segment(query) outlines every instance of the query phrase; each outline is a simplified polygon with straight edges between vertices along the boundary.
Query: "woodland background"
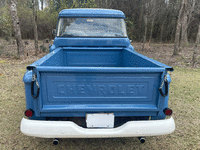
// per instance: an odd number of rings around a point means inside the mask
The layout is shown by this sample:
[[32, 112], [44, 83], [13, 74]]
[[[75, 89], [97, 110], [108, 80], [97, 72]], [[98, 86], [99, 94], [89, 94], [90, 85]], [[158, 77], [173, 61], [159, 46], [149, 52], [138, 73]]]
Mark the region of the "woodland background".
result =
[[[116, 9], [121, 10], [125, 13], [128, 32], [129, 38], [135, 41], [139, 42], [143, 41], [145, 30], [147, 24], [146, 39], [155, 42], [169, 42], [173, 43], [175, 39], [176, 28], [179, 16], [179, 12], [182, 5], [184, 5], [184, 12], [182, 17], [185, 17], [182, 24], [181, 34], [185, 36], [181, 36], [181, 42], [185, 44], [192, 43], [196, 42], [196, 36], [198, 31], [198, 27], [200, 19], [200, 0], [184, 0], [184, 4], [181, 0], [37, 0], [32, 0], [17, 0], [17, 7], [20, 27], [22, 32], [21, 33], [23, 39], [34, 39], [33, 12], [33, 1], [35, 4], [35, 8], [37, 12], [37, 16], [38, 38], [41, 39], [47, 38], [52, 39], [52, 29], [56, 28], [57, 19], [59, 11], [63, 9], [72, 8], [101, 8]], [[13, 32], [12, 22], [9, 9], [10, 5], [9, 0], [0, 0], [0, 36], [5, 38], [6, 37], [13, 36]]]
[[[37, 150], [45, 149], [96, 150], [120, 150], [124, 149], [149, 150], [170, 149], [174, 150], [191, 149], [196, 149], [200, 150], [200, 128], [199, 124], [200, 120], [200, 95], [200, 57], [199, 53], [200, 25], [200, 0], [86, 0], [0, 0], [0, 97], [0, 149], [39, 149]], [[142, 145], [136, 137], [131, 138], [85, 139], [60, 139], [60, 144], [56, 146], [52, 144], [52, 139], [39, 138], [26, 136], [20, 132], [20, 123], [26, 109], [23, 77], [26, 71], [26, 67], [47, 54], [48, 52], [48, 45], [53, 43], [52, 29], [56, 29], [57, 18], [59, 11], [68, 8], [106, 8], [122, 10], [126, 15], [126, 22], [129, 38], [136, 51], [146, 56], [173, 67], [174, 71], [169, 73], [172, 79], [170, 85], [169, 106], [173, 111], [173, 115], [176, 125], [176, 130], [171, 134], [167, 135], [146, 137], [146, 142]]]
[[[26, 39], [36, 39], [35, 43], [36, 55], [38, 50], [38, 44], [37, 40], [53, 39], [52, 30], [56, 28], [58, 14], [62, 9], [75, 8], [104, 8], [121, 10], [125, 13], [128, 35], [131, 40], [135, 42], [142, 42], [143, 44], [142, 49], [145, 49], [145, 44], [147, 41], [150, 45], [151, 42], [158, 43], [174, 43], [174, 50], [173, 54], [176, 55], [187, 45], [197, 43], [196, 48], [194, 48], [194, 56], [197, 52], [200, 33], [200, 0], [0, 0], [0, 36], [8, 41], [13, 38], [12, 37]], [[19, 47], [18, 52], [23, 52], [23, 42], [22, 44], [18, 38], [17, 42]], [[18, 9], [14, 12], [14, 5]], [[17, 37], [17, 33], [22, 35]]]
[[[56, 28], [58, 14], [62, 9], [79, 8], [102, 8], [122, 10], [126, 16], [127, 31], [129, 39], [135, 42], [141, 43], [140, 51], [149, 50], [151, 43], [158, 43], [173, 44], [173, 52], [172, 56], [177, 56], [184, 51], [184, 55], [190, 50], [185, 50], [188, 46], [192, 46], [192, 51], [190, 63], [193, 67], [199, 64], [199, 46], [198, 46], [200, 38], [200, 0], [1, 0], [0, 5], [0, 38], [6, 40], [9, 44], [16, 45], [17, 49], [16, 58], [20, 58], [20, 55], [28, 55], [29, 48], [25, 45], [29, 45], [28, 40], [34, 40], [35, 56], [42, 51], [47, 53], [48, 46], [44, 44], [50, 42], [54, 37], [52, 30]], [[5, 48], [4, 44], [0, 43], [0, 55], [7, 53], [7, 49]], [[38, 40], [43, 41], [41, 45], [38, 44]]]

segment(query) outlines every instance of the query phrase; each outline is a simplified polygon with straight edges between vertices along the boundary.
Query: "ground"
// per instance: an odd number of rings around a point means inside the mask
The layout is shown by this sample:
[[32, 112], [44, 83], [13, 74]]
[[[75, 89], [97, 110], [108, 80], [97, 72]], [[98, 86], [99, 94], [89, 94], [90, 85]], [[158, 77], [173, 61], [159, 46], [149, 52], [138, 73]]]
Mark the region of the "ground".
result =
[[[154, 59], [158, 61], [173, 67], [176, 66], [187, 68], [191, 68], [191, 67], [196, 68], [200, 68], [200, 53], [199, 51], [197, 57], [198, 61], [194, 67], [192, 65], [192, 59], [194, 47], [194, 45], [192, 44], [186, 47], [181, 49], [181, 50], [177, 56], [173, 56], [174, 45], [173, 43], [169, 44], [159, 44], [155, 43], [148, 45], [150, 44], [146, 44], [145, 48], [147, 49], [143, 50], [142, 49], [142, 44], [140, 43], [132, 43], [136, 51], [146, 56]], [[200, 45], [199, 46], [200, 48]]]
[[41, 57], [45, 55], [45, 53], [41, 53], [36, 57], [34, 54], [34, 46], [33, 41], [29, 40], [29, 45], [27, 45], [25, 49], [29, 49], [28, 54], [25, 51], [25, 56], [21, 56], [19, 60], [16, 56], [16, 45], [8, 45], [9, 43], [1, 39], [0, 42], [0, 52], [3, 53], [0, 57], [0, 132], [0, 149], [51, 149], [58, 149], [93, 150], [116, 149], [117, 150], [128, 149], [200, 149], [200, 135], [199, 137], [200, 129], [200, 102], [199, 104], [200, 96], [200, 72], [199, 63], [197, 63], [195, 68], [190, 65], [192, 54], [192, 45], [184, 49], [179, 56], [171, 57], [173, 53], [173, 44], [152, 44], [149, 50], [141, 51], [141, 43], [132, 43], [136, 51], [166, 64], [174, 67], [174, 72], [170, 73], [172, 80], [170, 87], [169, 106], [173, 111], [173, 115], [176, 125], [176, 131], [168, 135], [147, 137], [144, 144], [140, 143], [137, 138], [119, 138], [97, 139], [61, 139], [60, 144], [56, 146], [52, 145], [52, 139], [39, 138], [29, 137], [22, 134], [20, 130], [20, 124], [21, 120], [24, 115], [25, 105], [25, 95], [24, 91], [23, 76], [26, 70], [26, 66], [37, 60]]

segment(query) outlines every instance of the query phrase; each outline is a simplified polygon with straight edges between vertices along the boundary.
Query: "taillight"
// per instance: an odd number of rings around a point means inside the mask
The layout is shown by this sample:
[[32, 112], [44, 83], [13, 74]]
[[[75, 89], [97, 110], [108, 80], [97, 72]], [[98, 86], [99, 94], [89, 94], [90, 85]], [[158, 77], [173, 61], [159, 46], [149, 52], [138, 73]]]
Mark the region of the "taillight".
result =
[[31, 109], [27, 109], [25, 112], [25, 116], [30, 117], [32, 117], [34, 113], [35, 112]]
[[165, 115], [170, 116], [172, 115], [172, 110], [169, 108], [165, 108], [163, 111]]

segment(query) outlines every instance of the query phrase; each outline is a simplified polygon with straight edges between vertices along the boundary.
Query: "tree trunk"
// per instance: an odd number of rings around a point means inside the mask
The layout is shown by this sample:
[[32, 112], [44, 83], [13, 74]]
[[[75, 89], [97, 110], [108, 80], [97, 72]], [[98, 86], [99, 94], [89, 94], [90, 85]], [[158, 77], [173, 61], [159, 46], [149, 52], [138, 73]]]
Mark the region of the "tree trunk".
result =
[[185, 5], [184, 0], [183, 0], [182, 5], [180, 9], [178, 18], [177, 23], [176, 31], [175, 35], [174, 50], [173, 55], [178, 55], [179, 49], [180, 38], [181, 26], [181, 20], [183, 12]]
[[197, 56], [198, 46], [200, 38], [200, 24], [199, 22], [199, 26], [197, 35], [194, 49], [193, 53], [192, 64], [194, 68], [196, 61], [197, 63], [197, 57], [196, 59]]
[[160, 36], [160, 42], [161, 44], [163, 40], [163, 36], [164, 28], [167, 17], [166, 16], [162, 23], [161, 27]]
[[196, 42], [194, 42], [199, 44], [200, 40], [199, 42], [200, 38], [200, 24], [199, 22], [198, 34], [197, 32]]
[[113, 8], [112, 1], [113, 0], [109, 0], [109, 4], [108, 8], [112, 9]]
[[105, 0], [105, 8], [108, 8], [108, 4], [107, 0]]
[[17, 4], [16, 0], [10, 0], [10, 12], [13, 24], [13, 26], [15, 37], [16, 40], [18, 53], [17, 54], [20, 59], [20, 54], [23, 53], [24, 53], [24, 46], [21, 36], [21, 32], [19, 23], [19, 19], [17, 13], [17, 11], [16, 2]]
[[[172, 32], [170, 36], [171, 42], [174, 43], [175, 39], [175, 34], [174, 34], [176, 30], [177, 24], [177, 22], [175, 22], [175, 25], [173, 27]], [[173, 24], [173, 17], [171, 17], [171, 24]]]
[[188, 18], [187, 25], [188, 26], [187, 31], [187, 33], [188, 35], [191, 28], [191, 25], [190, 25], [192, 18], [192, 14], [195, 10], [195, 8], [196, 0], [193, 0], [192, 2], [192, 6], [188, 14]]
[[43, 0], [39, 0], [41, 1], [41, 10], [43, 10], [44, 1]]
[[155, 9], [155, 1], [153, 0], [152, 0], [151, 4], [152, 2], [153, 6], [152, 10], [153, 16], [151, 24], [151, 29], [150, 36], [149, 45], [151, 43], [153, 30], [155, 17], [155, 12], [153, 11], [157, 11]]
[[146, 38], [147, 34], [147, 30], [148, 18], [146, 14], [144, 16], [145, 27], [145, 31], [143, 43], [142, 50], [146, 49], [145, 48]]
[[141, 39], [142, 28], [142, 20], [144, 12], [144, 3], [143, 5], [144, 0], [141, 0], [140, 5], [141, 6], [140, 11], [139, 19], [138, 23], [139, 37], [140, 41], [142, 38]]
[[197, 58], [195, 57], [197, 57], [198, 45], [199, 44], [195, 43], [193, 54], [192, 63], [193, 68], [194, 67], [196, 62], [197, 62]]
[[98, 9], [99, 7], [99, 2], [100, 4], [99, 0], [95, 0], [95, 2], [97, 6]]
[[143, 43], [142, 50], [146, 49], [145, 48], [146, 39], [147, 35], [147, 31], [148, 19], [148, 14], [149, 16], [148, 11], [148, 3], [145, 3], [145, 6], [144, 17], [145, 31]]
[[150, 44], [152, 40], [152, 36], [154, 24], [155, 15], [154, 15], [152, 20], [151, 27], [150, 37], [149, 44]]
[[13, 43], [12, 36], [12, 31], [9, 31], [10, 36], [9, 34], [10, 38], [10, 43]]
[[174, 34], [176, 27], [174, 27], [171, 34], [170, 39], [170, 40], [172, 43], [176, 40], [173, 39], [175, 38]]
[[34, 32], [35, 46], [35, 54], [37, 57], [38, 49], [38, 39], [37, 26], [37, 13], [35, 7], [35, 0], [31, 1], [33, 2], [33, 20]]
[[103, 8], [103, 1], [100, 0], [100, 8]]
[[181, 32], [182, 30], [181, 35], [181, 45], [180, 43], [181, 47], [186, 47], [184, 46], [188, 45], [188, 36], [187, 32], [188, 28], [188, 21], [187, 23], [188, 17], [185, 9], [183, 13], [182, 24], [182, 28]]

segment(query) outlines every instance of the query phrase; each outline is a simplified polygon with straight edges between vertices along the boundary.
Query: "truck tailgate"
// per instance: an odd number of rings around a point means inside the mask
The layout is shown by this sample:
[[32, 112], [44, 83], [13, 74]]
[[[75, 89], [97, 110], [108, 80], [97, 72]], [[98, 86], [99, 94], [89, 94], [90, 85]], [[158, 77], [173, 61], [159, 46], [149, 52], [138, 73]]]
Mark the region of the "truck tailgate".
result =
[[69, 116], [84, 116], [88, 113], [111, 112], [115, 114], [115, 116], [156, 116], [158, 112], [158, 103], [159, 91], [158, 89], [160, 84], [161, 76], [165, 68], [144, 68], [140, 69], [136, 68], [121, 68], [81, 67], [69, 67], [65, 69], [62, 67], [49, 67], [43, 68], [37, 67], [38, 73], [40, 76], [41, 86], [42, 84], [41, 93], [39, 99], [39, 107], [38, 111], [35, 115], [46, 116], [64, 117]]

